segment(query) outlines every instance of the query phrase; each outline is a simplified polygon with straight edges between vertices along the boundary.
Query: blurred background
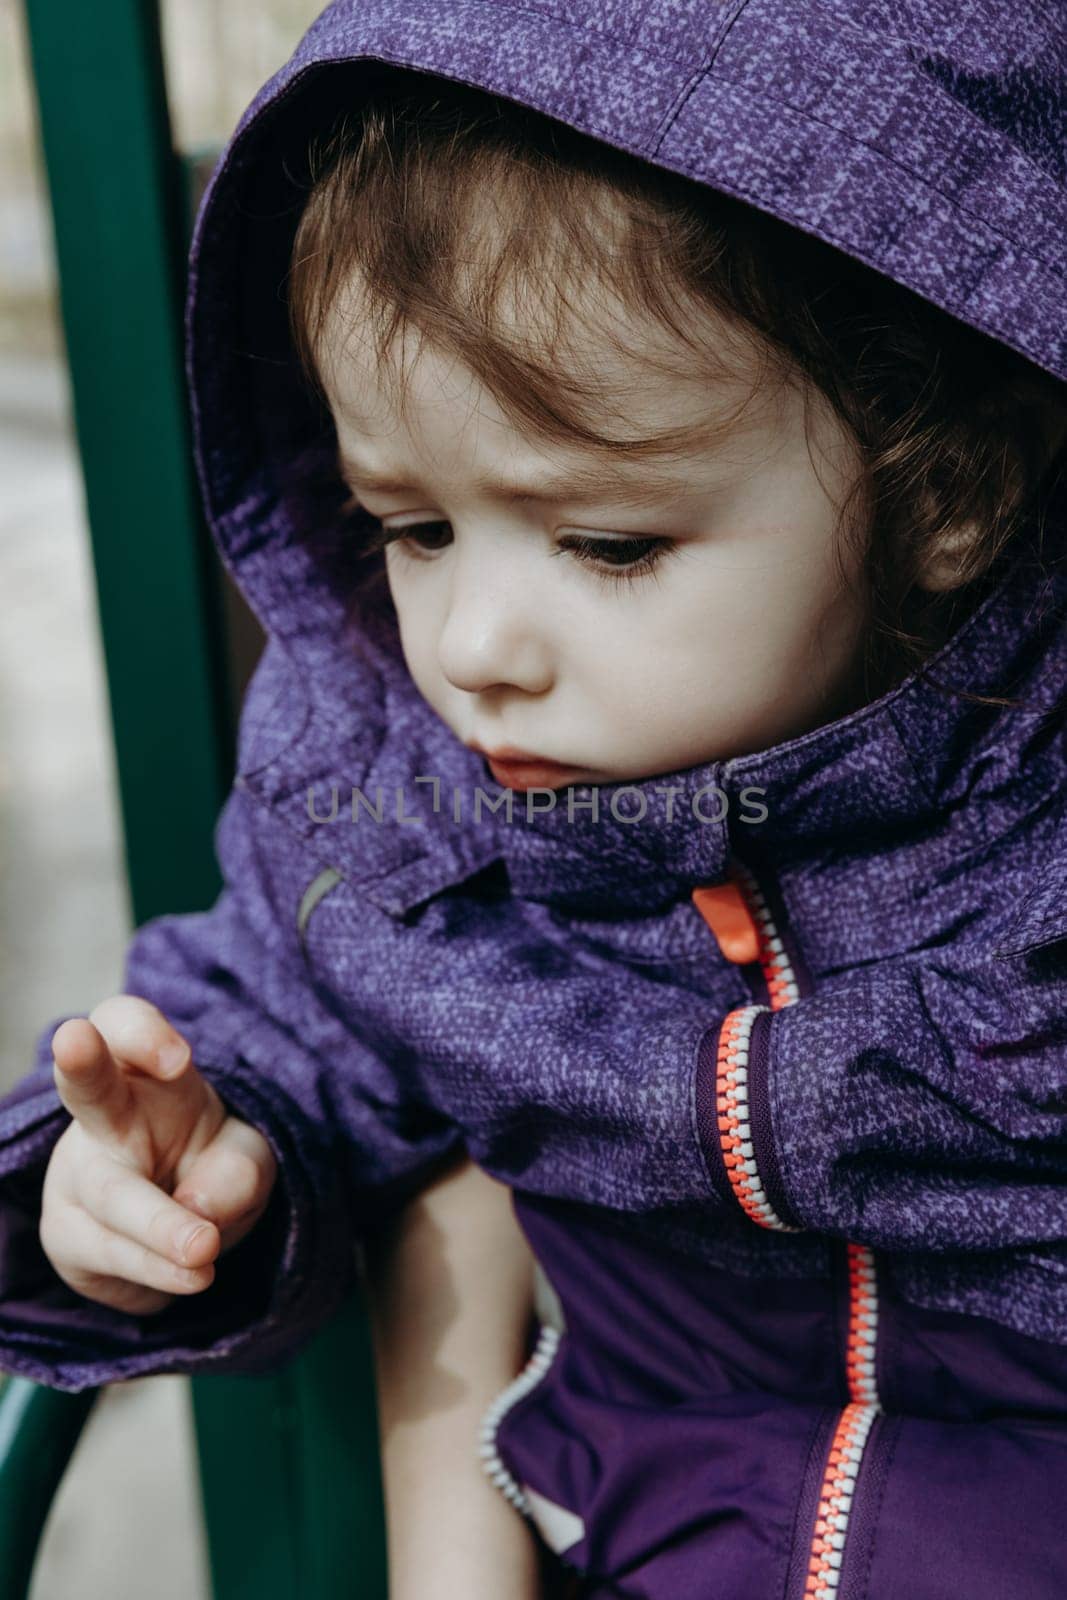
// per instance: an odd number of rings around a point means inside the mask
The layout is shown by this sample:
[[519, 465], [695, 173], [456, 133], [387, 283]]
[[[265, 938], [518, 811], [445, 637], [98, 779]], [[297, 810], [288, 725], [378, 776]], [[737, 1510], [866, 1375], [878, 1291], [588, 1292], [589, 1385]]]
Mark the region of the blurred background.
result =
[[[123, 951], [133, 923], [124, 865], [104, 666], [57, 291], [54, 247], [22, 0], [0, 1], [0, 568], [0, 1094], [31, 1067], [36, 1039], [52, 1017], [86, 1012], [120, 987]], [[166, 1377], [129, 1382], [104, 1391], [90, 1418], [50, 1517], [31, 1600], [206, 1600], [208, 1588], [186, 1379]], [[181, 150], [218, 146], [257, 89], [282, 63], [322, 5], [313, 0], [162, 0], [166, 76], [174, 137]]]

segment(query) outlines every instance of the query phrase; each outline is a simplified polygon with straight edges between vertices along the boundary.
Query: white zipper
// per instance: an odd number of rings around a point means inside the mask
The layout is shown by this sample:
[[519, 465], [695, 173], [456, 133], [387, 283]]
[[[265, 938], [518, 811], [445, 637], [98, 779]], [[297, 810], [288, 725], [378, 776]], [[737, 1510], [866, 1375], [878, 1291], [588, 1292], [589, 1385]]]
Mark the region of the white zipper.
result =
[[543, 1380], [555, 1359], [561, 1339], [560, 1330], [548, 1323], [541, 1327], [536, 1345], [521, 1373], [498, 1394], [484, 1414], [479, 1433], [479, 1453], [483, 1470], [490, 1480], [522, 1514], [530, 1518], [532, 1514], [527, 1494], [502, 1462], [497, 1445], [497, 1431], [505, 1416]]

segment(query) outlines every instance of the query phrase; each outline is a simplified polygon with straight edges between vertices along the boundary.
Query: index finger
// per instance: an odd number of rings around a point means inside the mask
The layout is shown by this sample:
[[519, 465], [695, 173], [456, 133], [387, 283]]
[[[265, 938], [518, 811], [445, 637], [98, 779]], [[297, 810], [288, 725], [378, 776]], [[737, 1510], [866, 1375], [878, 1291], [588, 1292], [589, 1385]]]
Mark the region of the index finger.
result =
[[136, 1103], [129, 1080], [130, 1071], [168, 1083], [182, 1077], [191, 1060], [189, 1046], [156, 1005], [138, 996], [120, 993], [98, 1003], [87, 1018], [69, 1018], [56, 1029], [51, 1042], [55, 1068], [54, 1079], [63, 1104], [91, 1135], [106, 1144], [111, 1136], [121, 1137]]
[[116, 1131], [129, 1109], [131, 1101], [129, 1087], [100, 1031], [86, 1018], [70, 1018], [63, 1022], [52, 1037], [54, 1080], [59, 1097], [70, 1114], [94, 1137], [105, 1140]]

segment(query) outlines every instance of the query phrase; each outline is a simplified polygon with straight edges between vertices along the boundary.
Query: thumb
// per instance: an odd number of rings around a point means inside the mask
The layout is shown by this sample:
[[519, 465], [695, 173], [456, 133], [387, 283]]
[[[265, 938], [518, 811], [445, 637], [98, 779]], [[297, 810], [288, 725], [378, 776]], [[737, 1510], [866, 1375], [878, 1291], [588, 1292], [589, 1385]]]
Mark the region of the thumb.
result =
[[224, 1120], [214, 1138], [184, 1167], [180, 1165], [172, 1198], [186, 1209], [216, 1224], [221, 1234], [220, 1255], [233, 1246], [251, 1230], [266, 1208], [277, 1177], [277, 1162], [270, 1144], [257, 1129], [231, 1115]]

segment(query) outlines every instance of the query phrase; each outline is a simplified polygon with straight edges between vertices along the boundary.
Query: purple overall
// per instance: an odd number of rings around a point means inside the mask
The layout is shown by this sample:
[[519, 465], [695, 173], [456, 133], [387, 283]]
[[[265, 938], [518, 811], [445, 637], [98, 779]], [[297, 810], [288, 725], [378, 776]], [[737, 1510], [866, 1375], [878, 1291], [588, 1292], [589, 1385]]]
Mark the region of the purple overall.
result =
[[[154, 1372], [266, 1371], [292, 1358], [353, 1287], [353, 1241], [463, 1149], [515, 1191], [517, 1212], [555, 1295], [527, 1369], [487, 1416], [482, 1449], [493, 1478], [597, 1600], [1062, 1600], [1067, 1593], [1067, 510], [1063, 494], [997, 565], [967, 620], [928, 666], [867, 707], [771, 749], [669, 775], [512, 801], [420, 697], [407, 672], [384, 585], [362, 582], [330, 425], [301, 384], [286, 328], [283, 280], [306, 181], [306, 144], [382, 59], [482, 85], [763, 209], [870, 265], [1061, 379], [1066, 378], [1067, 11], [1049, 0], [336, 0], [244, 115], [203, 200], [192, 255], [187, 348], [201, 486], [219, 550], [269, 635], [242, 713], [237, 779], [215, 832], [226, 888], [206, 913], [156, 918], [133, 936], [122, 986], [163, 1008], [226, 1103], [272, 1142], [280, 1176], [265, 1219], [221, 1263], [212, 1287], [143, 1318], [107, 1310], [68, 1291], [41, 1252], [37, 1229], [43, 1171], [68, 1118], [52, 1083], [49, 1022], [33, 1070], [0, 1104], [0, 1367], [70, 1391]], [[733, 896], [750, 944], [732, 945], [705, 887]], [[962, 701], [951, 689], [1015, 697], [1011, 707]]]

